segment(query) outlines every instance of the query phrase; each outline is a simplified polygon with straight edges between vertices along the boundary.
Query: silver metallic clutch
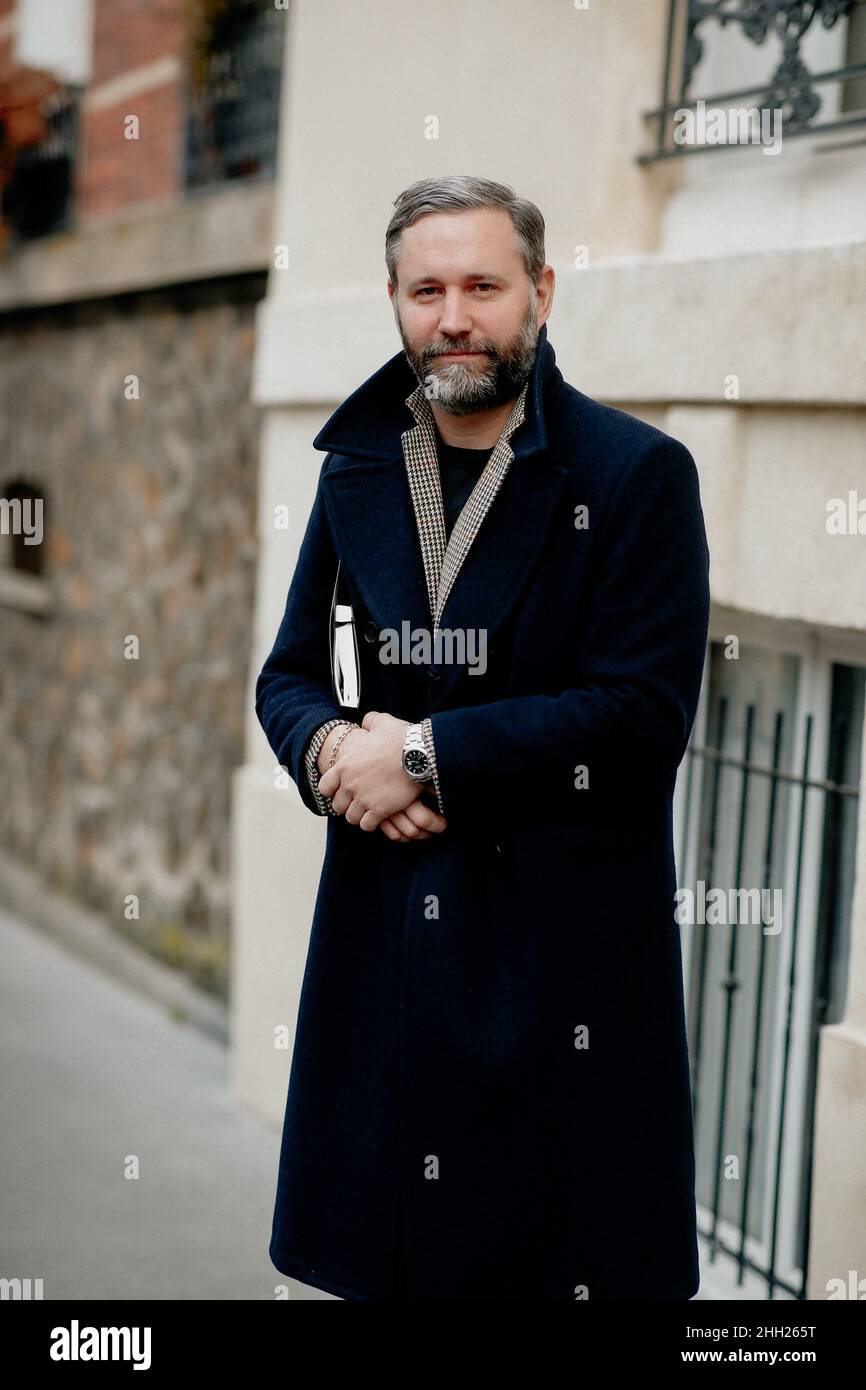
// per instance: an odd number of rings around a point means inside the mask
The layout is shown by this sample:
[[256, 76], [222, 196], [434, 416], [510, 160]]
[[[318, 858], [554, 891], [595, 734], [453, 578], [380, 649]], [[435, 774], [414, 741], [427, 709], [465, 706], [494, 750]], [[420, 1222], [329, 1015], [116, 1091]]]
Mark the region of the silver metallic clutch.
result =
[[353, 611], [341, 579], [341, 564], [338, 558], [338, 563], [331, 608], [330, 629], [332, 684], [335, 699], [340, 706], [348, 708], [358, 708], [360, 701], [360, 665], [358, 644]]

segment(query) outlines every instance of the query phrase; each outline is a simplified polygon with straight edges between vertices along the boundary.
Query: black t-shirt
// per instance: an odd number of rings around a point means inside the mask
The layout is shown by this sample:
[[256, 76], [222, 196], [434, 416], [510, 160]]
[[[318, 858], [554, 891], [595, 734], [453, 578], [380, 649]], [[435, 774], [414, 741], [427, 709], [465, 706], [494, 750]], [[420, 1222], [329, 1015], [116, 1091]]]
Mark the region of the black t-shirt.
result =
[[447, 541], [493, 450], [493, 446], [485, 449], [469, 449], [452, 446], [443, 442], [437, 431], [437, 447]]

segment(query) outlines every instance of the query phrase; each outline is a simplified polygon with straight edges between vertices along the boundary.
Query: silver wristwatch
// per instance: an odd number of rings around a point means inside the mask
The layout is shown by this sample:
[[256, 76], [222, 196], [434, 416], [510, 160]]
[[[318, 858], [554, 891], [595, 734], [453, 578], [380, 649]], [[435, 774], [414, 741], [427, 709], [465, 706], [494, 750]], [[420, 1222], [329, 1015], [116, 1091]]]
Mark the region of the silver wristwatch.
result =
[[410, 724], [406, 732], [402, 756], [402, 767], [413, 780], [420, 782], [427, 781], [432, 775], [432, 765], [423, 740], [421, 723]]

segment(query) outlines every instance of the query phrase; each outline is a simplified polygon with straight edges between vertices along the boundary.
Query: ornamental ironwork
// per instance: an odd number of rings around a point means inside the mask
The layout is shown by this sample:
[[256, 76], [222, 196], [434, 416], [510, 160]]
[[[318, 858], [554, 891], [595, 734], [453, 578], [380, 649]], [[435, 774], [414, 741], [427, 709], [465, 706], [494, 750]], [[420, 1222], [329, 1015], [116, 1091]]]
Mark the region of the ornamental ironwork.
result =
[[[686, 142], [676, 139], [675, 123], [690, 112], [704, 115], [709, 108], [715, 111], [747, 100], [757, 116], [777, 111], [786, 137], [848, 128], [866, 123], [866, 102], [858, 107], [844, 99], [846, 92], [853, 93], [855, 81], [862, 90], [866, 76], [866, 22], [860, 31], [862, 40], [859, 54], [849, 32], [848, 57], [858, 59], [829, 70], [812, 71], [802, 55], [803, 42], [811, 30], [832, 30], [842, 21], [850, 22], [863, 0], [670, 0], [660, 107], [643, 115], [656, 129], [656, 149], [639, 157], [639, 163], [715, 148], [731, 142], [721, 138], [717, 143]], [[782, 58], [759, 85], [694, 98], [693, 91], [695, 72], [720, 29], [735, 28], [751, 43], [758, 47], [775, 38], [781, 46]], [[825, 106], [823, 92], [830, 85], [843, 94], [841, 113], [822, 117]]]

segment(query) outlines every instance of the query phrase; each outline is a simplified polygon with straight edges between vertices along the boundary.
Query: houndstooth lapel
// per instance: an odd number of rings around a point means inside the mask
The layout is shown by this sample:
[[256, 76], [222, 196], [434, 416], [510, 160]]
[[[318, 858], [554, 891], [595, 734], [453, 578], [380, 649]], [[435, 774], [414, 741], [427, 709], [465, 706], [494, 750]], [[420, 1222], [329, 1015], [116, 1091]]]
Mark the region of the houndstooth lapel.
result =
[[524, 420], [528, 381], [515, 401], [505, 426], [482, 472], [453, 529], [447, 545], [433, 414], [423, 384], [419, 384], [405, 401], [417, 421], [416, 426], [400, 435], [416, 520], [425, 574], [433, 630], [438, 629], [443, 609], [462, 565], [514, 458], [509, 440]]

